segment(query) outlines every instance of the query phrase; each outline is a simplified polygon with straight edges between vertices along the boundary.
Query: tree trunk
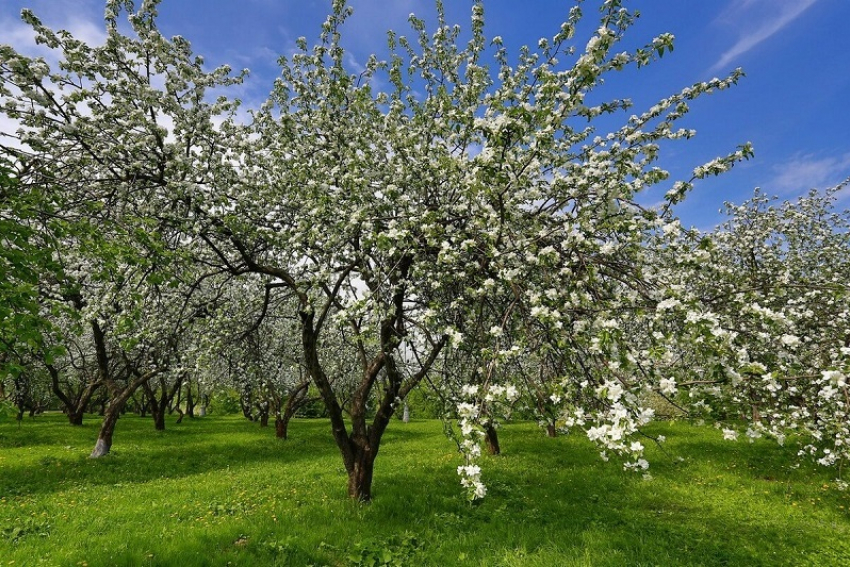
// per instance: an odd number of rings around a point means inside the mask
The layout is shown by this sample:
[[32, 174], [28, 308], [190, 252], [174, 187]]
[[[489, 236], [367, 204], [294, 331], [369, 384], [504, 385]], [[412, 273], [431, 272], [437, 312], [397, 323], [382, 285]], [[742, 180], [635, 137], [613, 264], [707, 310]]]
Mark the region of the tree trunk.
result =
[[403, 408], [403, 412], [402, 421], [405, 423], [409, 423], [410, 417], [410, 412], [409, 407], [406, 401], [405, 402]]
[[348, 475], [348, 493], [349, 497], [363, 503], [369, 503], [372, 499], [371, 488], [373, 479], [374, 465], [376, 454], [369, 448], [364, 448], [358, 447], [353, 462], [347, 471]]
[[172, 395], [168, 403], [169, 408], [168, 409], [169, 415], [173, 413], [176, 410], [182, 414], [180, 407], [182, 403], [182, 383], [176, 390], [176, 397]]
[[59, 380], [59, 371], [53, 365], [47, 364], [46, 366], [51, 377], [51, 385], [53, 393], [58, 397], [63, 404], [71, 426], [81, 426], [83, 422], [84, 413], [93, 396], [100, 387], [100, 383], [89, 382], [84, 389], [75, 398], [72, 391], [70, 396], [62, 390]]
[[[328, 302], [319, 317], [318, 325], [314, 326], [315, 310], [308, 303], [306, 294], [301, 297], [302, 305], [300, 311], [304, 363], [313, 383], [318, 389], [329, 415], [333, 437], [340, 451], [348, 477], [348, 493], [350, 497], [364, 503], [371, 501], [374, 464], [383, 434], [394, 412], [395, 405], [399, 399], [404, 400], [411, 389], [423, 379], [445, 344], [445, 338], [433, 345], [428, 356], [423, 362], [419, 371], [406, 381], [396, 367], [391, 354], [398, 348], [398, 336], [402, 334], [404, 299], [402, 290], [393, 297], [397, 312], [396, 317], [384, 320], [381, 325], [381, 351], [368, 359], [363, 351], [361, 381], [353, 396], [349, 416], [352, 433], [348, 435], [348, 429], [338, 397], [318, 357], [318, 337], [322, 323], [332, 304]], [[366, 408], [377, 379], [382, 370], [387, 374], [383, 394], [379, 400], [371, 425], [366, 424]], [[401, 268], [405, 275], [409, 263]], [[341, 278], [336, 289], [343, 283]]]
[[277, 438], [288, 439], [288, 425], [292, 418], [300, 408], [307, 403], [306, 395], [309, 387], [309, 381], [305, 381], [296, 388], [289, 396], [282, 410], [278, 410], [276, 413], [275, 425]]
[[122, 390], [113, 389], [113, 394], [111, 399], [104, 409], [104, 418], [98, 436], [96, 444], [89, 458], [99, 458], [109, 453], [111, 449], [114, 430], [118, 420], [128, 401], [138, 388], [142, 386], [149, 379], [157, 373], [151, 372], [143, 375], [139, 375]]
[[555, 438], [557, 435], [557, 431], [556, 427], [554, 423], [548, 423], [547, 426], [547, 436], [551, 438]]
[[108, 454], [111, 449], [115, 427], [119, 418], [122, 407], [124, 406], [129, 396], [119, 396], [112, 401], [106, 409], [96, 444], [89, 458], [99, 458]]
[[487, 447], [489, 454], [494, 455], [500, 455], [500, 448], [497, 431], [492, 424], [488, 424], [485, 429], [485, 436]]
[[163, 405], [159, 405], [152, 413], [154, 420], [155, 430], [160, 431], [165, 431], [165, 414], [167, 408]]
[[195, 401], [194, 397], [192, 393], [192, 385], [190, 380], [187, 384], [187, 390], [185, 404], [185, 413], [190, 419], [195, 417], [194, 412], [195, 405]]
[[240, 403], [243, 415], [246, 419], [250, 421], [254, 421], [254, 417], [252, 413], [252, 399], [244, 393], [240, 398]]
[[275, 420], [275, 430], [277, 438], [286, 440], [288, 437], [288, 420], [286, 420], [281, 416], [277, 416]]
[[68, 409], [67, 416], [69, 420], [70, 425], [75, 426], [82, 426], [83, 422], [84, 414], [82, 410], [78, 411]]
[[269, 423], [269, 412], [266, 410], [260, 412], [260, 426], [263, 427], [268, 427]]
[[[157, 431], [165, 430], [165, 421], [166, 411], [170, 414], [173, 410], [173, 402], [181, 390], [183, 379], [183, 375], [179, 375], [170, 390], [165, 380], [160, 377], [159, 384], [159, 388], [155, 391], [150, 385], [150, 381], [144, 382], [144, 389], [150, 401], [150, 407], [152, 415], [154, 419], [155, 427]], [[177, 405], [179, 407], [179, 401]]]
[[[167, 405], [166, 401], [162, 400], [162, 395], [158, 400], [156, 393], [151, 386], [149, 380], [143, 384], [144, 394], [147, 400], [146, 406], [150, 409], [156, 431], [165, 431], [165, 414], [167, 410]], [[165, 390], [165, 385], [163, 384], [161, 389]]]

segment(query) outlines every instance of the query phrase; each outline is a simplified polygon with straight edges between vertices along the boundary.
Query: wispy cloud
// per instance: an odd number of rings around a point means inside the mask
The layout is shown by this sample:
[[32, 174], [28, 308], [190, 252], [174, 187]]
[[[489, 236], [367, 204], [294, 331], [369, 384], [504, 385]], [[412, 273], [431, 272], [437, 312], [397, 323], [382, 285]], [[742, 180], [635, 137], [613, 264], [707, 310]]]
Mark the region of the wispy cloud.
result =
[[738, 30], [739, 37], [736, 43], [722, 54], [716, 63], [711, 67], [710, 71], [715, 72], [725, 69], [732, 65], [742, 56], [790, 24], [804, 13], [810, 7], [818, 0], [746, 0], [734, 2], [720, 18], [729, 23]]
[[781, 165], [774, 167], [774, 176], [763, 186], [768, 193], [785, 196], [798, 195], [804, 193], [813, 188], [822, 189], [835, 186], [850, 175], [850, 152], [842, 155], [820, 157], [812, 155], [798, 155]]
[[[75, 38], [93, 46], [103, 44], [106, 38], [105, 26], [103, 22], [84, 10], [76, 12], [69, 10], [59, 10], [55, 9], [45, 14], [45, 10], [38, 10], [37, 6], [34, 11], [37, 17], [42, 18], [45, 24], [55, 30], [63, 29], [70, 32]], [[56, 62], [58, 54], [43, 45], [37, 45], [35, 41], [35, 35], [31, 27], [20, 20], [17, 14], [7, 13], [0, 17], [0, 42], [14, 46], [20, 53], [30, 56], [43, 56], [50, 62]]]

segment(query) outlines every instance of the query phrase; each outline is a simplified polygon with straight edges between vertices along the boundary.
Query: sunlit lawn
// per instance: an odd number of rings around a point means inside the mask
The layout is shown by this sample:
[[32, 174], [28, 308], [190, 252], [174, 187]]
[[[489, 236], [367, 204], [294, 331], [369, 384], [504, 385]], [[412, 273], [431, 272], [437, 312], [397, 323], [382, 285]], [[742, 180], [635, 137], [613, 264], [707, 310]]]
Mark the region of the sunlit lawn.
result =
[[21, 423], [0, 422], [0, 565], [443, 565], [594, 565], [850, 565], [850, 494], [833, 486], [837, 471], [794, 465], [795, 449], [761, 441], [754, 444], [724, 442], [717, 430], [680, 423], [655, 425], [654, 432], [666, 434], [668, 455], [650, 447], [652, 481], [601, 460], [589, 442], [579, 437], [546, 438], [534, 424], [508, 425], [500, 432], [504, 456], [483, 459], [489, 498], [474, 507], [464, 501], [457, 478], [458, 455], [437, 421], [393, 422], [377, 462], [373, 505], [358, 505], [347, 500], [341, 462], [324, 420], [295, 420], [289, 441], [275, 440], [272, 427], [264, 429], [241, 418], [212, 416], [174, 423], [158, 434], [149, 420], [127, 415], [119, 422], [113, 454], [102, 460], [87, 459], [97, 433], [97, 417], [90, 417], [83, 428], [70, 428], [61, 415], [47, 415]]

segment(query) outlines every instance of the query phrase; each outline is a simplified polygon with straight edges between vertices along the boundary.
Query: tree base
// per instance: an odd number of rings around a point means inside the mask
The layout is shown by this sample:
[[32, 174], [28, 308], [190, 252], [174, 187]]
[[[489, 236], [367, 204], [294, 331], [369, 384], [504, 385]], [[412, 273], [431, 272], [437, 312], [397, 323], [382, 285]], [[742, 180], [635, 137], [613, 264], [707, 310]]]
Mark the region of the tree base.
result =
[[102, 439], [98, 439], [94, 448], [89, 458], [93, 459], [100, 458], [109, 454], [111, 447], [109, 443]]

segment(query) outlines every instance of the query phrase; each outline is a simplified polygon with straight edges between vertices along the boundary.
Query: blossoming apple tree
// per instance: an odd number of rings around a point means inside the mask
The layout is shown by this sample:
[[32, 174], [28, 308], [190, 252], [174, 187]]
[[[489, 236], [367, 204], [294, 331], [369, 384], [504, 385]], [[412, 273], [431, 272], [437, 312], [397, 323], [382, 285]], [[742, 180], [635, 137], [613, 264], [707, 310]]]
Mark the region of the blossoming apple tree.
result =
[[837, 209], [838, 197], [848, 182], [820, 193], [816, 191], [792, 201], [780, 202], [758, 190], [752, 199], [740, 205], [726, 205], [728, 220], [708, 235], [693, 233], [683, 237], [686, 249], [678, 254], [684, 260], [675, 267], [692, 297], [698, 297], [705, 310], [711, 312], [719, 335], [726, 335], [727, 352], [711, 359], [701, 355], [703, 375], [685, 380], [689, 405], [715, 420], [728, 419], [731, 424], [724, 426], [724, 436], [730, 439], [738, 438], [738, 421], [743, 419], [747, 437], [773, 436], [781, 445], [790, 437], [799, 447], [800, 454], [810, 456], [823, 465], [843, 465], [848, 460], [850, 393], [850, 290], [846, 276], [850, 267], [850, 211]]
[[[616, 50], [635, 17], [619, 0], [600, 1], [600, 25], [585, 43], [573, 43], [583, 8], [575, 6], [555, 35], [511, 57], [498, 37], [485, 37], [483, 1], [473, 2], [469, 41], [460, 46], [460, 27], [449, 25], [438, 1], [436, 29], [411, 16], [412, 37], [390, 33], [388, 61], [372, 57], [358, 74], [347, 69], [342, 37], [350, 8], [336, 0], [315, 46], [300, 39], [298, 53], [283, 59], [269, 99], [244, 123], [233, 118], [238, 104], [222, 94], [239, 79], [223, 67], [207, 73], [183, 38], [163, 38], [156, 26], [156, 0], [144, 0], [137, 11], [129, 1], [108, 0], [106, 45], [92, 48], [25, 15], [43, 42], [63, 56], [59, 71], [2, 47], [0, 96], [4, 113], [23, 124], [17, 139], [28, 149], [8, 152], [86, 203], [100, 203], [123, 235], [112, 250], [134, 249], [133, 258], [156, 258], [163, 279], [131, 278], [147, 302], [149, 290], [173, 282], [175, 293], [213, 277], [259, 280], [258, 293], [285, 293], [290, 300], [276, 303], [277, 317], [296, 319], [301, 361], [326, 407], [353, 498], [370, 501], [375, 461], [384, 433], [397, 407], [447, 355], [461, 351], [474, 365], [453, 374], [466, 463], [458, 469], [472, 499], [485, 495], [476, 458], [496, 404], [510, 402], [525, 386], [508, 369], [531, 362], [542, 349], [558, 375], [547, 382], [546, 399], [557, 406], [563, 427], [580, 427], [608, 453], [624, 454], [630, 468], [645, 469], [642, 444], [632, 437], [653, 415], [643, 404], [643, 392], [670, 386], [657, 371], [662, 354], [631, 343], [629, 329], [648, 324], [664, 341], [674, 341], [673, 326], [657, 324], [652, 314], [680, 293], [650, 262], [646, 240], [675, 226], [671, 207], [685, 196], [695, 179], [722, 172], [751, 154], [747, 146], [695, 169], [691, 180], [674, 184], [660, 210], [641, 206], [640, 193], [668, 178], [658, 162], [662, 144], [694, 135], [691, 130], [675, 127], [695, 98], [734, 85], [741, 73], [690, 86], [631, 116], [629, 99], [603, 100], [596, 90], [608, 74], [649, 64], [672, 48], [673, 37], [663, 34], [635, 51]], [[340, 336], [357, 375], [349, 398], [344, 400], [329, 370]], [[132, 32], [124, 36], [116, 22], [122, 10], [128, 13]], [[696, 330], [709, 328], [710, 317], [685, 322]], [[620, 118], [620, 127], [597, 132], [600, 118], [609, 124]]]
[[[151, 84], [161, 77], [159, 65], [173, 65], [176, 60], [199, 71], [201, 62], [187, 60], [185, 42], [156, 42], [157, 35], [148, 35], [146, 41], [129, 42], [118, 30], [118, 2], [107, 5], [107, 40], [103, 46], [91, 48], [64, 32], [50, 31], [29, 11], [22, 16], [34, 29], [37, 40], [59, 53], [62, 60], [55, 70], [46, 61], [22, 56], [7, 46], [0, 46], [0, 92], [4, 113], [20, 125], [16, 132], [3, 132], [13, 142], [2, 147], [4, 156], [17, 168], [17, 181], [24, 192], [44, 192], [63, 231], [55, 248], [64, 270], [61, 278], [49, 278], [57, 283], [51, 301], [73, 303], [83, 324], [83, 338], [92, 340], [98, 379], [111, 396], [93, 457], [108, 453], [117, 417], [130, 395], [154, 376], [179, 370], [180, 340], [199, 311], [196, 291], [216, 273], [176, 257], [189, 258], [190, 248], [180, 241], [182, 232], [171, 229], [167, 221], [174, 218], [176, 197], [165, 203], [156, 200], [156, 189], [170, 182], [169, 191], [194, 171], [193, 151], [203, 155], [207, 143], [195, 128], [195, 112], [205, 116], [233, 103], [214, 105], [200, 104], [207, 86], [232, 82], [222, 70], [192, 78], [192, 73], [174, 72], [162, 90]], [[141, 34], [150, 26], [149, 12], [134, 13], [134, 24]], [[166, 141], [168, 133], [163, 124], [170, 124], [178, 141]]]

